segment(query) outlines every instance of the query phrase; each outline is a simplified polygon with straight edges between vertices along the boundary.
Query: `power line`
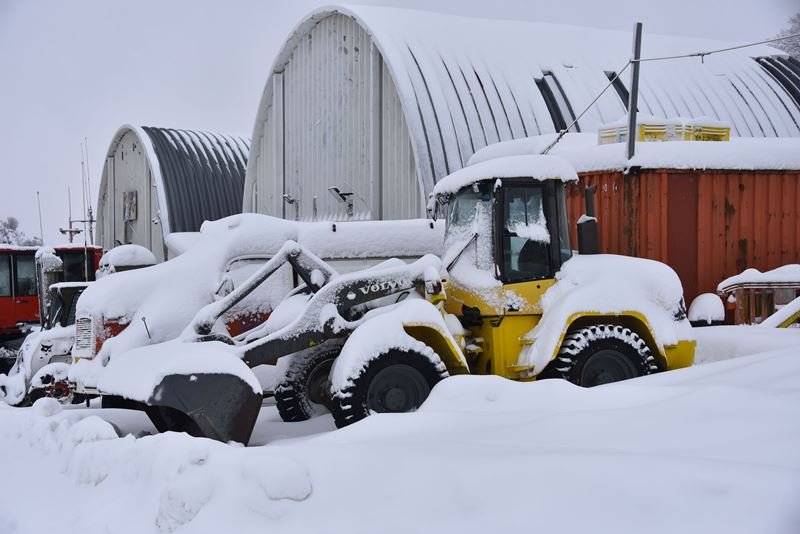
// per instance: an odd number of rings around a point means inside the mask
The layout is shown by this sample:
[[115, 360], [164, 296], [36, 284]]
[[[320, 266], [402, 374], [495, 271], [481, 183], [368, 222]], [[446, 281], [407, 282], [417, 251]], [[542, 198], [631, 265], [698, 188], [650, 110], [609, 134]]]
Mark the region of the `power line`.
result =
[[604, 88], [574, 120], [564, 129], [559, 132], [557, 136], [541, 153], [543, 155], [548, 153], [578, 121], [581, 118], [586, 114], [589, 110], [600, 98], [619, 78], [622, 73], [631, 65], [632, 61], [630, 59], [615, 75]]
[[745, 48], [796, 38], [800, 38], [800, 33], [796, 34], [774, 38], [767, 40], [739, 45], [720, 49], [700, 52], [696, 52], [680, 55], [668, 56], [649, 58], [631, 59], [625, 65], [610, 81], [605, 87], [579, 115], [572, 122], [568, 127], [558, 132], [557, 136], [540, 154], [547, 154], [597, 101], [630, 65], [635, 62], [647, 62], [699, 57], [703, 60], [705, 56], [723, 52]]
[[744, 44], [715, 50], [696, 52], [680, 55], [668, 56], [649, 58], [642, 58], [637, 61], [644, 62], [668, 60], [685, 58], [698, 57], [702, 60], [706, 56], [718, 53], [756, 46], [775, 42], [795, 38], [800, 38], [800, 33], [791, 35], [780, 37], [762, 41]]

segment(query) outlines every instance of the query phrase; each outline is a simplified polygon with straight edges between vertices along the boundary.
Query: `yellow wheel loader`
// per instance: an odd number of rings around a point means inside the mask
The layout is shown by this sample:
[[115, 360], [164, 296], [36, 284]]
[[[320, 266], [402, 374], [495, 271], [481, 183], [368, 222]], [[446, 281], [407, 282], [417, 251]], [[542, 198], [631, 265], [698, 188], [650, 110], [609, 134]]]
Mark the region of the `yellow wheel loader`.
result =
[[[493, 160], [466, 168], [441, 180], [434, 189], [430, 207], [446, 216], [444, 258], [427, 256], [409, 265], [397, 261], [342, 276], [292, 241], [237, 290], [200, 311], [181, 347], [165, 344], [162, 357], [168, 361], [171, 351], [189, 353], [193, 342], [215, 342], [220, 358], [235, 359], [240, 368], [216, 366], [191, 368], [188, 360], [156, 367], [148, 380], [154, 389], [119, 387], [132, 368], [143, 380], [134, 350], [112, 359], [98, 385], [101, 392], [139, 402], [161, 429], [180, 429], [221, 440], [248, 441], [262, 399], [246, 369], [284, 357], [292, 358], [275, 393], [281, 414], [290, 421], [309, 417], [319, 406], [329, 409], [340, 428], [376, 412], [408, 412], [419, 407], [439, 380], [453, 374], [493, 374], [516, 380], [563, 378], [582, 386], [591, 386], [692, 365], [695, 345], [685, 313], [680, 282], [670, 267], [653, 261], [616, 256], [573, 253], [569, 238], [564, 185], [578, 176], [566, 161], [550, 156], [522, 156]], [[286, 298], [267, 322], [250, 332], [232, 338], [219, 330], [219, 317], [288, 262], [303, 284]], [[596, 220], [586, 215], [578, 226], [585, 250], [596, 248]], [[163, 371], [180, 367], [181, 373]]]

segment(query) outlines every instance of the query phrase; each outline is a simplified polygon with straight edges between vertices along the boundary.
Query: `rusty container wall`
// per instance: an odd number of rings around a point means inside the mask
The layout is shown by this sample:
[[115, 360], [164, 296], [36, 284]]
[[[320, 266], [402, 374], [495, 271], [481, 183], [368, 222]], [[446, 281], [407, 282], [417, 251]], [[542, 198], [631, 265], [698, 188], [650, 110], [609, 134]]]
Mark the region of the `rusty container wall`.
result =
[[735, 171], [711, 170], [705, 171], [661, 169], [640, 171], [625, 175], [618, 171], [582, 173], [580, 183], [568, 186], [568, 199], [573, 235], [577, 218], [584, 212], [583, 187], [598, 185], [596, 202], [602, 252], [629, 255], [663, 261], [674, 268], [682, 280], [687, 304], [698, 294], [715, 291], [719, 281], [752, 267], [764, 271], [800, 261], [800, 171]]

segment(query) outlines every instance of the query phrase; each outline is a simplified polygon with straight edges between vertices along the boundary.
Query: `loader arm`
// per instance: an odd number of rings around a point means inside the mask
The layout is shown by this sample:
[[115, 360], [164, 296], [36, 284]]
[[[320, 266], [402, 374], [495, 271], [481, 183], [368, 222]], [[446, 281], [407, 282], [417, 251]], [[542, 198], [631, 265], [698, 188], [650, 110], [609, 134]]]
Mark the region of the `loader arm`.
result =
[[[359, 324], [368, 310], [393, 304], [405, 298], [409, 292], [416, 291], [421, 295], [425, 295], [427, 282], [438, 281], [438, 268], [441, 264], [439, 260], [432, 257], [426, 257], [411, 264], [373, 271], [369, 270], [336, 277], [312, 296], [300, 315], [294, 321], [278, 331], [241, 346], [243, 360], [250, 367], [273, 362], [281, 357], [308, 349], [325, 341], [333, 339], [346, 339]], [[435, 261], [436, 268], [429, 270]], [[434, 277], [434, 272], [437, 280], [428, 280]], [[441, 291], [440, 283], [437, 291]]]
[[[194, 331], [199, 338], [210, 334], [214, 325], [220, 317], [250, 294], [288, 262], [311, 291], [316, 292], [330, 280], [336, 273], [332, 267], [293, 241], [287, 241], [276, 254], [248, 279], [233, 291], [221, 299], [206, 306], [198, 312], [192, 322]], [[312, 275], [314, 271], [318, 271], [322, 277]]]

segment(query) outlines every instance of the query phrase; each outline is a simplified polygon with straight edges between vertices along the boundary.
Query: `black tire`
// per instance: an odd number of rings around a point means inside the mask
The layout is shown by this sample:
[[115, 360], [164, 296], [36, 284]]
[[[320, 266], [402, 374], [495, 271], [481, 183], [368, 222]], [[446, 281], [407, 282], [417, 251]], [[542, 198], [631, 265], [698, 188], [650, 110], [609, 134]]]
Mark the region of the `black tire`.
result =
[[657, 363], [645, 341], [637, 334], [628, 328], [618, 325], [605, 324], [592, 326], [571, 331], [565, 338], [558, 355], [542, 373], [541, 378], [563, 378], [579, 386], [590, 387], [650, 374], [660, 371]]
[[328, 377], [334, 361], [341, 351], [341, 343], [321, 345], [312, 349], [293, 355], [284, 376], [275, 389], [274, 395], [276, 406], [283, 421], [288, 422], [295, 422], [304, 421], [329, 410], [331, 405], [330, 386]]
[[342, 428], [365, 418], [372, 413], [402, 413], [416, 410], [427, 398], [432, 388], [440, 381], [449, 376], [445, 365], [436, 357], [434, 362], [427, 356], [418, 352], [401, 349], [392, 349], [370, 361], [357, 377], [353, 378], [352, 385], [335, 395], [331, 410], [337, 428]]

